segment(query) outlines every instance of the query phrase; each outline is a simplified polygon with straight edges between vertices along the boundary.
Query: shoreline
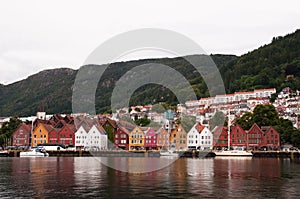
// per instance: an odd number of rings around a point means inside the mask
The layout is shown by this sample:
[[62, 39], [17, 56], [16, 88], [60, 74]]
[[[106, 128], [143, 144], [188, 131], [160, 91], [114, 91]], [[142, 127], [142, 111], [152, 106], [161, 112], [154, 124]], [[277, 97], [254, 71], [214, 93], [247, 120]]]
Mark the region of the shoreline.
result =
[[[132, 151], [108, 150], [106, 151], [47, 151], [50, 157], [90, 157], [94, 156], [99, 157], [160, 157], [160, 151]], [[300, 159], [300, 151], [292, 151], [288, 152], [284, 151], [253, 151], [253, 158], [281, 158]], [[183, 151], [180, 157], [187, 158], [202, 158], [215, 157], [214, 151]], [[6, 153], [0, 154], [0, 157], [19, 157], [21, 151], [17, 150], [11, 150]]]

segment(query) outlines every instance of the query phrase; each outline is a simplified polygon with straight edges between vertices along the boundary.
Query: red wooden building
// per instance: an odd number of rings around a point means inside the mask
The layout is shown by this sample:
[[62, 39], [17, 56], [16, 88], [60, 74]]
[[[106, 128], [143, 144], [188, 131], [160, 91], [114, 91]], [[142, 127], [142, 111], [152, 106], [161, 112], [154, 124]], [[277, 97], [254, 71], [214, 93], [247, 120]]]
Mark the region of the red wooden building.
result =
[[267, 147], [268, 150], [278, 150], [280, 147], [280, 134], [271, 126], [263, 126], [261, 128], [264, 134], [264, 146]]
[[48, 138], [48, 143], [58, 143], [56, 144], [60, 143], [59, 137], [59, 133], [61, 129], [57, 128], [53, 128], [49, 133]]
[[75, 125], [67, 124], [65, 124], [61, 129], [59, 132], [59, 143], [62, 144], [67, 145], [65, 146], [71, 145], [75, 145], [75, 134], [76, 130]]
[[248, 145], [250, 149], [252, 149], [256, 150], [263, 146], [264, 146], [264, 139], [263, 135], [264, 137], [263, 131], [259, 128], [257, 124], [256, 123], [249, 129], [248, 134]]
[[30, 146], [31, 126], [32, 125], [28, 125], [23, 123], [24, 124], [20, 124], [18, 128], [12, 133], [12, 146], [19, 147], [21, 146], [28, 147]]
[[146, 131], [145, 136], [145, 146], [146, 150], [156, 150], [157, 148], [157, 133], [151, 128], [150, 128]]
[[214, 148], [216, 149], [225, 148], [223, 147], [228, 147], [228, 128], [224, 126], [218, 126], [214, 128], [212, 132], [213, 134], [213, 140]]
[[119, 148], [125, 150], [129, 150], [129, 135], [130, 133], [127, 129], [123, 127], [119, 127], [116, 132], [114, 136], [114, 145]]
[[233, 125], [235, 126], [231, 126], [230, 131], [230, 146], [234, 147], [237, 146], [241, 146], [245, 148], [245, 149], [248, 148], [247, 143], [248, 145], [247, 138], [247, 134], [245, 130], [238, 124]]

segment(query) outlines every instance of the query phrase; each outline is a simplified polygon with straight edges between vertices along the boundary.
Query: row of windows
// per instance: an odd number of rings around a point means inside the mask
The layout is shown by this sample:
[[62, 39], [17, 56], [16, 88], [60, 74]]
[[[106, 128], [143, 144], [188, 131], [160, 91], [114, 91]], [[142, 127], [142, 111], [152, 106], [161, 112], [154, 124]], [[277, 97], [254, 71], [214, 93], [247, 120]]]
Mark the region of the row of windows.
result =
[[147, 136], [144, 138], [149, 139], [153, 139], [151, 138], [156, 139], [156, 136]]
[[131, 143], [134, 144], [142, 144], [142, 140], [131, 140]]
[[[181, 144], [185, 144], [187, 142], [184, 140], [180, 140], [179, 143]], [[176, 139], [175, 141], [174, 139], [173, 143], [177, 143]]]
[[[46, 138], [46, 135], [40, 135], [40, 138]], [[37, 138], [37, 135], [34, 135], [34, 138]]]
[[[201, 141], [202, 146], [204, 144], [211, 144], [211, 141]], [[195, 141], [191, 140], [190, 139], [189, 144], [194, 144], [194, 142]], [[196, 139], [195, 144], [198, 144], [197, 140]]]
[[245, 137], [245, 134], [231, 134], [231, 136], [232, 138], [237, 137]]
[[[152, 140], [146, 140], [147, 145], [148, 143], [151, 144], [152, 142]], [[156, 143], [156, 140], [153, 140], [153, 143]]]
[[[40, 140], [39, 144], [40, 143], [47, 143], [47, 140]], [[37, 143], [37, 140], [34, 140], [34, 143]]]
[[250, 142], [248, 143], [261, 143], [261, 140], [259, 139], [253, 139], [248, 141]]
[[249, 138], [260, 138], [261, 136], [261, 134], [249, 134]]
[[[186, 135], [184, 135], [180, 134], [180, 138], [186, 138]], [[172, 136], [175, 138], [176, 138], [176, 133]]]
[[168, 138], [170, 136], [166, 134], [163, 135], [159, 135], [159, 138]]
[[134, 134], [130, 137], [135, 138], [143, 138], [143, 135], [139, 134]]
[[235, 143], [246, 143], [246, 141], [244, 140], [234, 140], [233, 138], [232, 142]]
[[[126, 140], [121, 140], [120, 143], [122, 144], [126, 144]], [[115, 143], [118, 144], [120, 142], [117, 140], [115, 140]]]
[[[122, 138], [126, 138], [126, 134], [121, 134], [120, 138], [121, 137]], [[115, 138], [118, 138], [119, 137], [117, 133], [115, 136]]]
[[99, 144], [99, 141], [95, 141], [93, 142], [94, 141], [87, 142], [89, 141], [85, 142], [83, 139], [82, 141], [78, 140], [75, 142], [78, 144], [90, 143], [93, 144], [94, 143], [95, 144]]
[[[201, 136], [201, 139], [211, 139], [211, 136]], [[189, 138], [193, 138], [194, 137], [189, 137]], [[197, 137], [198, 136], [195, 137], [196, 139]]]

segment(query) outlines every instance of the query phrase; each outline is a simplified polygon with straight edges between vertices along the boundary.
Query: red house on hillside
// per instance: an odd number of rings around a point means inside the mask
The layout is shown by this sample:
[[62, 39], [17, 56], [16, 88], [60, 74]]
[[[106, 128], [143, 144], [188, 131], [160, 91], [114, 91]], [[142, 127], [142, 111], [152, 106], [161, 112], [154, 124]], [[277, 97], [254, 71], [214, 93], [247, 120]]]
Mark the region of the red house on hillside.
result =
[[250, 128], [250, 130], [248, 132], [248, 145], [250, 149], [251, 149], [251, 148], [256, 150], [263, 146], [264, 146], [264, 137], [263, 137], [264, 135], [262, 131], [258, 126], [256, 123]]
[[146, 150], [156, 150], [157, 148], [157, 133], [151, 128], [150, 128], [146, 131], [145, 136], [145, 146]]
[[19, 146], [29, 147], [30, 145], [31, 127], [31, 125], [29, 125], [22, 123], [24, 124], [19, 125], [19, 126], [12, 134], [12, 146], [21, 147]]
[[217, 126], [213, 129], [212, 134], [213, 132], [213, 140], [214, 148], [221, 148], [228, 147], [228, 128], [224, 126]]

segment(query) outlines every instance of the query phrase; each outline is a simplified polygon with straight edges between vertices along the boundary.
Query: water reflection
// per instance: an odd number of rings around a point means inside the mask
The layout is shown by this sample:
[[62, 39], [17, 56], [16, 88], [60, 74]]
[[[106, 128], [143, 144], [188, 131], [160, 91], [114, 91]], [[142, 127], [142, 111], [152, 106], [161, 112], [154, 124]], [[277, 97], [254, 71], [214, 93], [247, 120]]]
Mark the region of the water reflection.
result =
[[[0, 198], [8, 197], [9, 198], [21, 197], [40, 198], [64, 198], [68, 197], [77, 198], [150, 198], [162, 197], [197, 198], [207, 197], [218, 198], [233, 197], [242, 198], [246, 196], [252, 198], [260, 198], [264, 197], [269, 198], [295, 198], [299, 196], [300, 182], [300, 162], [294, 161], [288, 159], [232, 158], [215, 158], [201, 159], [181, 158], [177, 160], [169, 166], [159, 170], [145, 173], [130, 173], [112, 169], [104, 165], [95, 158], [87, 157], [67, 157], [51, 158], [1, 158], [0, 165]], [[159, 164], [160, 161], [167, 161], [159, 158], [127, 158], [114, 158], [104, 159], [101, 161], [108, 161], [121, 167], [140, 167], [153, 168], [153, 164]]]

